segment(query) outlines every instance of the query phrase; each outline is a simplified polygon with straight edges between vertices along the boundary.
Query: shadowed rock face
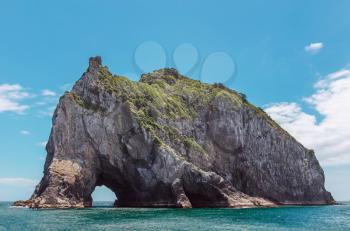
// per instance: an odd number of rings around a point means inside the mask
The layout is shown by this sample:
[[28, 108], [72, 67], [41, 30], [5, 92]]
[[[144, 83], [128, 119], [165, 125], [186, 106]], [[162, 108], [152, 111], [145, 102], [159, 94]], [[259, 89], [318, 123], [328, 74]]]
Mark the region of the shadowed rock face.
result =
[[112, 76], [106, 67], [101, 66], [101, 57], [90, 58], [88, 69], [76, 83], [71, 92], [67, 92], [61, 97], [53, 117], [53, 125], [47, 148], [47, 157], [44, 168], [44, 176], [30, 199], [26, 201], [17, 201], [15, 205], [36, 208], [66, 208], [89, 207], [92, 203], [91, 195], [96, 186], [105, 185], [117, 195], [116, 206], [147, 207], [241, 207], [272, 206], [280, 204], [330, 204], [334, 202], [331, 194], [324, 189], [324, 174], [313, 152], [305, 148], [267, 116], [261, 109], [256, 108], [234, 91], [228, 89], [219, 84], [214, 85], [204, 84], [180, 75], [175, 69], [164, 69], [143, 75], [138, 83], [122, 77]]

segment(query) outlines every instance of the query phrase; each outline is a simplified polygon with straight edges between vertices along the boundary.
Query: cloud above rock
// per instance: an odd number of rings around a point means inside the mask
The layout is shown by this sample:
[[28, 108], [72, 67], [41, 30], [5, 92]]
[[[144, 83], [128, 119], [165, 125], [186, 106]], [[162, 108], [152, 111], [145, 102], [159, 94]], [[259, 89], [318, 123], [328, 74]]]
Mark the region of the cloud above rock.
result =
[[44, 96], [48, 96], [51, 97], [52, 96], [56, 96], [56, 93], [53, 91], [48, 89], [44, 89], [44, 91], [43, 89], [41, 93], [43, 97]]
[[25, 178], [0, 178], [0, 187], [1, 185], [14, 186], [35, 186], [38, 182], [37, 180]]
[[311, 54], [315, 54], [319, 52], [324, 46], [325, 45], [321, 42], [315, 42], [317, 43], [312, 43], [306, 46], [305, 45], [305, 49], [304, 47], [305, 51]]
[[295, 102], [287, 102], [277, 103], [267, 106], [266, 111], [271, 117], [280, 123], [282, 127], [288, 131], [307, 147], [315, 150], [316, 154], [322, 165], [333, 165], [350, 164], [350, 73], [350, 69], [343, 69], [325, 76], [314, 85], [315, 92], [310, 96], [303, 99], [305, 103], [313, 109], [315, 113], [306, 112], [301, 105]]
[[0, 84], [0, 113], [3, 112], [9, 112], [22, 113], [30, 107], [27, 105], [21, 104], [20, 101], [24, 99], [29, 97], [29, 93], [25, 91], [21, 85], [17, 84]]

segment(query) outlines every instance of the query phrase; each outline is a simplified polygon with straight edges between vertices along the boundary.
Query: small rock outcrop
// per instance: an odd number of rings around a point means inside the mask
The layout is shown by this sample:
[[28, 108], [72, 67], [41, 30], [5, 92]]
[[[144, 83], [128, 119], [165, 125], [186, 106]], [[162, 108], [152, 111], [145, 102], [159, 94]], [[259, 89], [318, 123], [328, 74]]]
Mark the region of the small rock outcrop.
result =
[[139, 82], [131, 81], [124, 77], [114, 76], [102, 65], [100, 57], [90, 58], [88, 69], [76, 83], [71, 91], [64, 94], [61, 98], [53, 116], [52, 130], [46, 147], [47, 153], [43, 177], [29, 200], [16, 202], [15, 206], [27, 206], [33, 208], [73, 208], [88, 207], [92, 205], [92, 193], [96, 186], [105, 185], [116, 194], [116, 206], [141, 207], [250, 207], [292, 204], [299, 205], [317, 205], [334, 203], [332, 196], [324, 188], [324, 174], [312, 150], [306, 149], [276, 123], [262, 110], [250, 104], [238, 93], [219, 84], [209, 85], [183, 76], [174, 69], [162, 69], [142, 76]]

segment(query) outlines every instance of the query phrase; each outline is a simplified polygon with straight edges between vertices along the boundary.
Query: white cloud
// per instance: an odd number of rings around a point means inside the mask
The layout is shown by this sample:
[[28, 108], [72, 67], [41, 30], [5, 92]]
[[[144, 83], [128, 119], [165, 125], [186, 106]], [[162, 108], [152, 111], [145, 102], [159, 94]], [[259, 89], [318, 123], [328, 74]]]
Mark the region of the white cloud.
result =
[[46, 147], [47, 141], [44, 141], [37, 143], [37, 145], [42, 147]]
[[305, 46], [304, 50], [305, 48], [305, 51], [311, 54], [315, 54], [319, 52], [324, 46], [322, 42], [318, 42], [316, 43], [312, 43], [306, 46]]
[[0, 87], [0, 113], [3, 112], [9, 112], [22, 113], [30, 107], [19, 103], [20, 99], [21, 100], [29, 97], [29, 93], [26, 92], [20, 85], [16, 84], [11, 85], [9, 84], [1, 84]]
[[72, 88], [73, 84], [72, 83], [69, 83], [62, 85], [59, 89], [63, 91], [68, 91]]
[[41, 91], [42, 96], [50, 96], [48, 97], [56, 96], [56, 93], [48, 89], [45, 89]]
[[288, 131], [307, 147], [315, 150], [319, 160], [324, 165], [331, 165], [350, 164], [350, 101], [350, 70], [346, 69], [330, 74], [315, 84], [315, 93], [309, 97], [305, 98], [304, 101], [322, 116], [322, 120], [318, 123], [315, 115], [305, 112], [298, 103], [279, 103], [271, 105], [266, 108], [266, 112], [268, 113]]
[[56, 108], [55, 106], [51, 106], [43, 110], [38, 111], [39, 116], [48, 116], [52, 117], [54, 112]]
[[33, 179], [23, 178], [0, 178], [0, 185], [13, 186], [34, 186], [36, 185], [38, 181]]
[[30, 135], [30, 132], [26, 130], [22, 130], [21, 132], [20, 130], [20, 134], [25, 135]]

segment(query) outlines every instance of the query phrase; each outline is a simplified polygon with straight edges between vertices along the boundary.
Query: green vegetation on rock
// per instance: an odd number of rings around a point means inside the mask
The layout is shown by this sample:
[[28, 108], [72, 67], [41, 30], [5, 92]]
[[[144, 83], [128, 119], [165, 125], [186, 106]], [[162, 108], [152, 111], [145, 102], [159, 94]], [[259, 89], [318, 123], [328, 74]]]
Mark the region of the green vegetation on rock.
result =
[[[255, 112], [258, 116], [265, 120], [275, 129], [284, 134], [288, 134], [262, 110], [249, 103], [245, 95], [228, 88], [219, 83], [212, 84], [208, 84], [182, 76], [174, 69], [163, 69], [155, 71], [151, 73], [142, 75], [140, 81], [132, 81], [122, 76], [111, 75], [107, 67], [100, 67], [99, 73], [103, 86], [107, 92], [116, 95], [116, 97], [130, 103], [132, 110], [141, 126], [148, 130], [153, 136], [160, 140], [164, 138], [175, 141], [184, 143], [187, 148], [194, 148], [198, 151], [205, 153], [203, 148], [193, 140], [185, 139], [177, 128], [166, 125], [166, 121], [176, 121], [193, 120], [197, 115], [199, 107], [205, 108], [218, 98], [222, 100], [230, 102], [233, 106], [238, 108], [245, 107], [250, 109]], [[87, 106], [84, 102], [78, 102], [82, 105]]]
[[187, 137], [184, 139], [184, 143], [187, 149], [196, 151], [206, 155], [208, 155], [208, 153], [203, 149], [201, 145], [200, 145], [192, 138]]
[[70, 93], [65, 93], [67, 94], [71, 97], [72, 97], [75, 102], [83, 108], [89, 110], [91, 110], [95, 112], [99, 110], [99, 107], [95, 105], [94, 105], [89, 101], [81, 99], [81, 97], [74, 93], [68, 92]]

